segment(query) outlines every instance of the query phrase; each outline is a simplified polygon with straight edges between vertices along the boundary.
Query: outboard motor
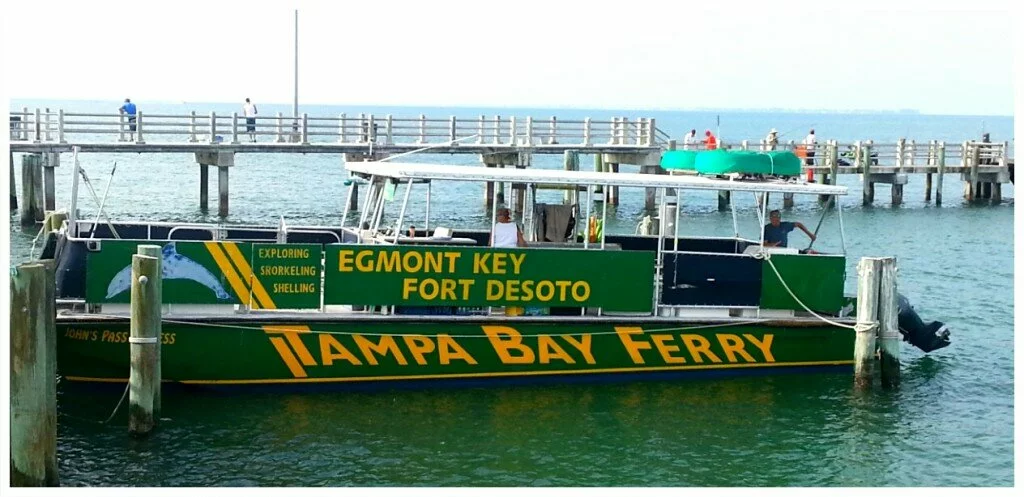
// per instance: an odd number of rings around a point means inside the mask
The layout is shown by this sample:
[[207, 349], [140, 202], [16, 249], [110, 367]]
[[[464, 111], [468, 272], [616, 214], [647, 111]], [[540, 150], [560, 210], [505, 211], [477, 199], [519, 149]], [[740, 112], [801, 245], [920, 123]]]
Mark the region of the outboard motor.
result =
[[904, 336], [904, 340], [927, 353], [950, 345], [949, 336], [950, 332], [944, 323], [937, 321], [933, 321], [926, 324], [917, 314], [907, 298], [901, 294], [897, 294], [898, 302], [898, 325], [900, 333]]

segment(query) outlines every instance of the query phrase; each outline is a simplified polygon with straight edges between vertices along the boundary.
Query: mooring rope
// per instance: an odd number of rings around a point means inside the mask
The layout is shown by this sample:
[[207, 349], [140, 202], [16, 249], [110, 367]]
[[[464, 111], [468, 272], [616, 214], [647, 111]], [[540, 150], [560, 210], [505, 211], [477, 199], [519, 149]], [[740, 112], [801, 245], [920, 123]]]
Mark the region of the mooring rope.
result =
[[754, 258], [766, 261], [778, 278], [783, 287], [794, 300], [809, 313], [822, 321], [835, 326], [854, 330], [858, 332], [868, 332], [873, 330], [878, 327], [878, 323], [861, 323], [859, 322], [852, 326], [836, 322], [826, 318], [818, 314], [812, 310], [801, 300], [795, 295], [783, 278], [772, 261], [770, 253], [764, 251], [760, 251], [753, 254]]

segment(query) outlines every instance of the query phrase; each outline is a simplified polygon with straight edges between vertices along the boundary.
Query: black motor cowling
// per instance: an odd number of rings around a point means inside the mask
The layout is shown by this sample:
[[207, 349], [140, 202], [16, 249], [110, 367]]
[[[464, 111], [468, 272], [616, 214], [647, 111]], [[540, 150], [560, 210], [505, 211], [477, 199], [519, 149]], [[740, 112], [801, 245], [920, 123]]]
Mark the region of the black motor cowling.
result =
[[949, 336], [950, 332], [944, 323], [937, 321], [932, 321], [926, 324], [917, 314], [907, 298], [898, 293], [898, 327], [905, 340], [916, 347], [927, 353], [950, 345]]

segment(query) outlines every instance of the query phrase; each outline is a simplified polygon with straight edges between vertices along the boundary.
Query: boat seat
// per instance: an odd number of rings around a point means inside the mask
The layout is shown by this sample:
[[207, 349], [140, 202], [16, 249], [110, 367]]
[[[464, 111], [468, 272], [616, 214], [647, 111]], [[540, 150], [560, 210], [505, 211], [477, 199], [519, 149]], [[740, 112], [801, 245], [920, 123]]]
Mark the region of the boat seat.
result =
[[758, 245], [750, 245], [744, 249], [743, 254], [746, 255], [754, 255], [762, 251], [772, 254], [780, 253], [781, 254], [799, 254], [799, 249], [788, 247], [762, 247]]

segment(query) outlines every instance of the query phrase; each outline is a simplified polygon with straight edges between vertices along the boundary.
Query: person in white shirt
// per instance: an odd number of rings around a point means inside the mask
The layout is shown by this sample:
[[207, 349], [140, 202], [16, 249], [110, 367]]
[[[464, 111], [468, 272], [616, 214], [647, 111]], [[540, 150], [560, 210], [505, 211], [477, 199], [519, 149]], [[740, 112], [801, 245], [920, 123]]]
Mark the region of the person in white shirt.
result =
[[695, 129], [690, 129], [692, 130], [688, 134], [684, 136], [683, 145], [683, 150], [691, 150], [695, 149], [698, 142]]
[[499, 207], [497, 213], [497, 219], [491, 236], [490, 245], [492, 247], [514, 248], [515, 247], [526, 247], [527, 245], [522, 233], [517, 224], [510, 219], [510, 212], [508, 208], [504, 207]]
[[250, 141], [254, 143], [256, 142], [255, 131], [256, 133], [256, 121], [257, 109], [255, 105], [251, 102], [249, 98], [246, 98], [243, 107], [243, 111], [246, 121], [246, 130], [250, 137]]
[[765, 150], [770, 151], [776, 150], [778, 145], [778, 133], [775, 128], [771, 128], [769, 133], [765, 139]]
[[806, 155], [806, 165], [814, 165], [815, 146], [816, 144], [815, 129], [810, 129], [808, 134], [802, 142], [805, 147]]

